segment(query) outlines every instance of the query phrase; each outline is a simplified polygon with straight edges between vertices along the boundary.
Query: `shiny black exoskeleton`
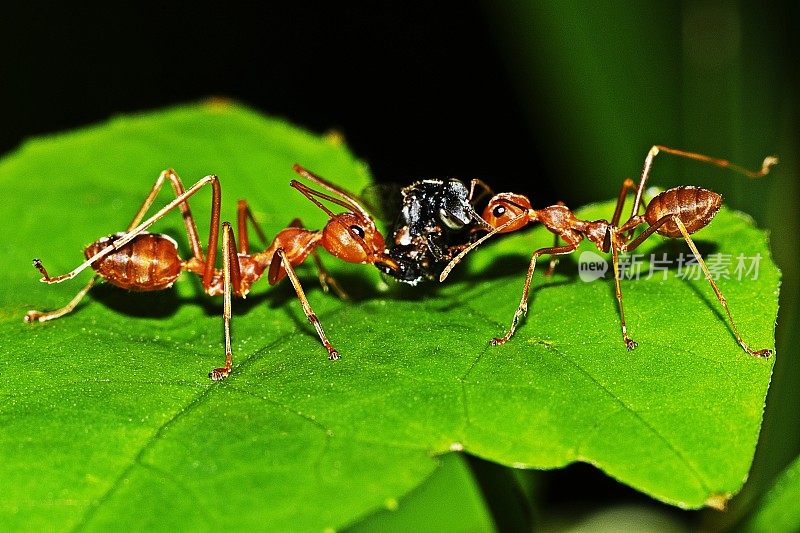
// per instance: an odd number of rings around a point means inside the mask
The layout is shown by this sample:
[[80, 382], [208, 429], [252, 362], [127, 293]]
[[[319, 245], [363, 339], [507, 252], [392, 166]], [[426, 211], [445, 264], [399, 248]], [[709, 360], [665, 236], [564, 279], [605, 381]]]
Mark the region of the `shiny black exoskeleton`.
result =
[[423, 280], [437, 278], [445, 266], [469, 243], [477, 228], [486, 229], [486, 223], [474, 209], [471, 191], [464, 183], [455, 179], [429, 179], [416, 182], [402, 189], [402, 206], [387, 243], [387, 254], [396, 261], [399, 269], [387, 273], [399, 281], [413, 285]]

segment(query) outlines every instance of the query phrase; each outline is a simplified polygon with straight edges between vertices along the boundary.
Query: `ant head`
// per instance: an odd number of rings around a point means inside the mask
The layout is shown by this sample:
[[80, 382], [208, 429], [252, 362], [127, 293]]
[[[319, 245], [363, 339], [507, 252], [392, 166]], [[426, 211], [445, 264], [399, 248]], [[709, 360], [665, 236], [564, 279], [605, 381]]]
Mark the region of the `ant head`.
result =
[[[322, 232], [321, 245], [333, 255], [345, 261], [355, 263], [370, 263], [388, 271], [393, 271], [399, 268], [398, 263], [386, 253], [384, 237], [377, 229], [371, 216], [355, 197], [339, 187], [296, 164], [292, 167], [297, 173], [335, 194], [334, 196], [310, 188], [294, 180], [290, 184], [331, 217]], [[321, 198], [349, 210], [348, 212], [336, 214], [320, 202]]]
[[521, 216], [532, 210], [530, 202], [528, 198], [522, 195], [511, 193], [501, 193], [494, 196], [484, 210], [483, 215], [483, 219], [490, 225], [495, 228], [507, 223], [520, 216], [521, 218], [515, 222], [510, 224], [499, 232], [501, 233], [512, 232], [521, 229], [531, 220], [527, 217], [522, 217]]
[[345, 261], [353, 263], [362, 263], [381, 264], [390, 269], [396, 268], [396, 263], [386, 255], [384, 238], [375, 226], [372, 220], [353, 212], [334, 215], [324, 227], [322, 240], [324, 247], [333, 255]]

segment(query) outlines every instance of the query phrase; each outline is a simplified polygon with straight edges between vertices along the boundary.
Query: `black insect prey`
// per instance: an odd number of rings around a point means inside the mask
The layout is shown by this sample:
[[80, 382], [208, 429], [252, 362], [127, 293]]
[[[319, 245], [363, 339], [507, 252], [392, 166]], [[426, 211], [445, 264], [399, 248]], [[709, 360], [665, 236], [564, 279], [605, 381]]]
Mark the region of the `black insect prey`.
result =
[[472, 241], [477, 230], [491, 230], [473, 206], [481, 198], [473, 198], [475, 186], [479, 185], [488, 190], [482, 182], [474, 179], [469, 188], [458, 179], [428, 179], [415, 182], [402, 189], [402, 205], [387, 242], [387, 253], [400, 267], [393, 271], [383, 270], [397, 280], [414, 286], [421, 281], [437, 278], [445, 266]]

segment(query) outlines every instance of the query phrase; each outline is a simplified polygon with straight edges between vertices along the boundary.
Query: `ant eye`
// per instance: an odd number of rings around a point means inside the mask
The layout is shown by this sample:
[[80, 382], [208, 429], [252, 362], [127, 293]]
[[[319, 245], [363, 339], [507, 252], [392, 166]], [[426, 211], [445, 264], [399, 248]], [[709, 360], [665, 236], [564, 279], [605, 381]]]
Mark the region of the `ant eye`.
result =
[[365, 238], [365, 232], [363, 228], [357, 225], [352, 225], [351, 227], [350, 225], [350, 230], [354, 232], [359, 237], [363, 239]]
[[498, 205], [493, 209], [492, 213], [495, 218], [499, 218], [500, 217], [506, 212], [506, 208], [502, 205]]

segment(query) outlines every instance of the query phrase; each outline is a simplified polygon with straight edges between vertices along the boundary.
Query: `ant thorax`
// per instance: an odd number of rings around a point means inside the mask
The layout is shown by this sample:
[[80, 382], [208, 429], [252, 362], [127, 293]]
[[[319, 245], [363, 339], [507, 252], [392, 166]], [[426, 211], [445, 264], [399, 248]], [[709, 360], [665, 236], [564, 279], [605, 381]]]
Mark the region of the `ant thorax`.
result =
[[587, 222], [583, 230], [583, 234], [600, 250], [605, 251], [611, 246], [610, 237], [611, 239], [611, 232], [616, 231], [616, 228], [604, 220], [597, 220], [595, 221]]
[[414, 285], [423, 280], [436, 278], [457, 252], [470, 242], [476, 220], [480, 219], [469, 199], [469, 189], [461, 182], [454, 179], [445, 180], [429, 179], [416, 182], [402, 189], [402, 207], [392, 230], [387, 249], [388, 255], [396, 261], [399, 267], [395, 272], [384, 271], [402, 282]]

